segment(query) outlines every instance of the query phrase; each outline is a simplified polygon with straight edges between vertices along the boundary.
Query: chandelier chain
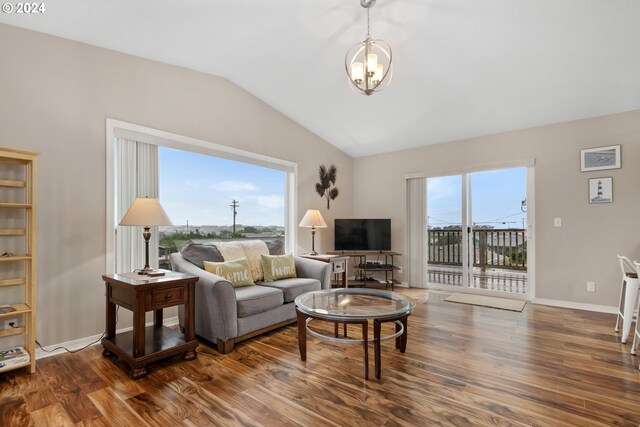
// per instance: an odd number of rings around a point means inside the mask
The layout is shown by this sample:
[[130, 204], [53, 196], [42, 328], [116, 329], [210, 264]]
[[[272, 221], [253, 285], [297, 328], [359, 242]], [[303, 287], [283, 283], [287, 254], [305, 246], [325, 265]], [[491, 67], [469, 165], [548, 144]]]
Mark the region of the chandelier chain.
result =
[[367, 37], [369, 38], [371, 34], [370, 29], [370, 8], [367, 8]]

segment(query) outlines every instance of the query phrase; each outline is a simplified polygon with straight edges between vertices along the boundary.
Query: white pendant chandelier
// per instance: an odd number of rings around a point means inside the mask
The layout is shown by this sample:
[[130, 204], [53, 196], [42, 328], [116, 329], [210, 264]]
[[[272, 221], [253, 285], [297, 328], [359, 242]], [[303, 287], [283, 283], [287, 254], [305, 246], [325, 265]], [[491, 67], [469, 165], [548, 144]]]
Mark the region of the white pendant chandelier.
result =
[[345, 66], [349, 79], [350, 85], [354, 91], [368, 96], [387, 87], [392, 79], [392, 53], [389, 44], [383, 40], [372, 38], [370, 32], [370, 22], [369, 13], [370, 9], [376, 2], [376, 0], [360, 0], [361, 6], [367, 10], [367, 34], [365, 40], [352, 46], [348, 51], [345, 58]]

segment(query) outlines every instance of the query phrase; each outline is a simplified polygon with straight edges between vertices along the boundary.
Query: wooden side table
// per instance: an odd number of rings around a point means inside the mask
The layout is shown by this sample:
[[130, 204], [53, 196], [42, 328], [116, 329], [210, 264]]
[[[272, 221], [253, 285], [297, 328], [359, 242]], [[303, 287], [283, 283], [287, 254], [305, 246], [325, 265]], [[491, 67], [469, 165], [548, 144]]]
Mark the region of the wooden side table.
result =
[[[129, 273], [102, 276], [106, 287], [106, 334], [100, 343], [104, 346], [103, 356], [109, 357], [115, 354], [130, 367], [130, 378], [135, 379], [144, 377], [147, 373], [146, 364], [182, 353], [185, 360], [192, 360], [196, 358], [196, 348], [198, 344], [195, 338], [194, 318], [195, 314], [195, 287], [198, 277], [165, 270], [165, 276], [153, 277]], [[185, 317], [184, 334], [163, 326], [163, 309], [181, 304], [185, 305]], [[116, 335], [116, 304], [133, 312], [133, 330]], [[145, 328], [145, 312], [154, 310], [154, 325]]]
[[337, 274], [341, 274], [341, 287], [348, 288], [348, 270], [349, 256], [335, 255], [321, 254], [316, 255], [299, 255], [304, 258], [312, 259], [324, 262], [331, 264], [332, 280], [333, 285], [333, 277]]

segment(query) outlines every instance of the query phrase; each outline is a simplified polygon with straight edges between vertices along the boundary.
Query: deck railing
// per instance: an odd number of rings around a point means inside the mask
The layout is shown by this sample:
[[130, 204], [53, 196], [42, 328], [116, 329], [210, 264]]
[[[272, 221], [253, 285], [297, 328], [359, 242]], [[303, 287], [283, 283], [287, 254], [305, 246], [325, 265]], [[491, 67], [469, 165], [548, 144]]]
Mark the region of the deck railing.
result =
[[[469, 231], [470, 237], [469, 255], [473, 257], [473, 265], [484, 270], [486, 267], [495, 268], [516, 269], [527, 270], [527, 250], [526, 229], [513, 229], [477, 229]], [[462, 265], [462, 229], [430, 229], [428, 233], [428, 264], [453, 265]]]

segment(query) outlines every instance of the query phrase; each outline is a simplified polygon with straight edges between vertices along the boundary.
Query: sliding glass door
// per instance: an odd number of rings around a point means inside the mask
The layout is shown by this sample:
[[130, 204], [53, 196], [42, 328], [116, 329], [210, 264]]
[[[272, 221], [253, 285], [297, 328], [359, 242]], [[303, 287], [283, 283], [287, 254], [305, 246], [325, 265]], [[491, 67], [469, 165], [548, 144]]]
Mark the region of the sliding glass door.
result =
[[469, 287], [494, 291], [527, 294], [527, 238], [526, 167], [478, 172], [469, 174], [469, 239], [470, 251], [469, 274]]
[[466, 175], [453, 175], [427, 178], [427, 282], [455, 286], [465, 286], [464, 275], [468, 273], [464, 267], [464, 262], [463, 234], [465, 214], [463, 193], [465, 189], [464, 183]]
[[447, 176], [430, 177], [426, 179], [427, 230], [426, 255], [426, 275], [428, 284], [447, 287], [461, 287], [499, 293], [505, 292], [527, 296], [528, 291], [527, 284], [528, 263], [527, 250], [529, 233], [527, 213], [527, 168], [521, 167], [460, 174]]

